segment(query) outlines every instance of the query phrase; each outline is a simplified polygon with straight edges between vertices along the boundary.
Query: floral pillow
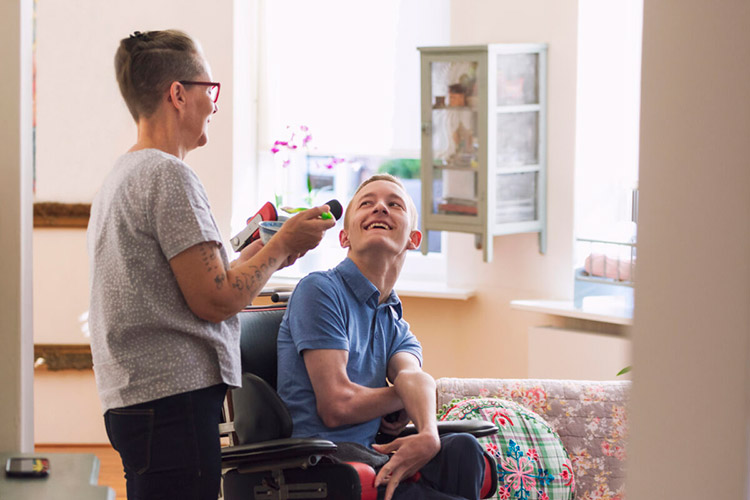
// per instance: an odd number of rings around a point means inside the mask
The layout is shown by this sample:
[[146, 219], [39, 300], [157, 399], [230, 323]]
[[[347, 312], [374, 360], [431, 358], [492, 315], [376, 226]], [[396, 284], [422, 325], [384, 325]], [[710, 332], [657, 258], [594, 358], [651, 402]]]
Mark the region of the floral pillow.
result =
[[556, 432], [537, 414], [512, 401], [490, 398], [471, 398], [462, 400], [455, 400], [445, 406], [438, 414], [438, 420], [449, 420], [481, 419], [492, 422], [498, 427], [498, 434], [478, 439], [488, 453], [494, 456], [497, 462], [498, 490], [494, 498], [505, 500], [565, 500], [574, 498], [575, 481], [569, 456]]

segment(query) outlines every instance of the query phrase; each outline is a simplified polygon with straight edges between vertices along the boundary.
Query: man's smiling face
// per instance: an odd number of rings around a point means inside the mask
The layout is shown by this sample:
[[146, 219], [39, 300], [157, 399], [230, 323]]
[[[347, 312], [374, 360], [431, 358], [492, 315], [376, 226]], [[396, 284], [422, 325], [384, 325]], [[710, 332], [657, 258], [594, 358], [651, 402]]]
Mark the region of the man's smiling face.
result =
[[398, 184], [385, 180], [376, 180], [364, 186], [355, 196], [347, 210], [344, 229], [340, 232], [340, 240], [342, 247], [355, 251], [378, 249], [394, 253], [401, 253], [407, 250], [416, 249], [421, 241], [421, 233], [412, 227], [413, 220], [410, 209], [414, 203], [408, 203], [409, 197]]

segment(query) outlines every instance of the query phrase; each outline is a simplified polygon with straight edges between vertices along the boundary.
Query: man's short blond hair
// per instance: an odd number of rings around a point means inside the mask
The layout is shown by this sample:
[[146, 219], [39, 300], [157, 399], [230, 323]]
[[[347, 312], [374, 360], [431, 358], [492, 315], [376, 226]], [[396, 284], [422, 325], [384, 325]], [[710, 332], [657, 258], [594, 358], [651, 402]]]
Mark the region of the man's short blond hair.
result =
[[349, 220], [350, 220], [349, 215], [352, 205], [358, 194], [364, 187], [373, 182], [380, 181], [386, 181], [391, 182], [399, 186], [403, 192], [408, 213], [410, 219], [411, 231], [418, 230], [418, 212], [415, 204], [402, 182], [396, 177], [390, 174], [383, 173], [373, 175], [361, 183], [347, 205], [344, 217], [344, 229], [348, 228]]

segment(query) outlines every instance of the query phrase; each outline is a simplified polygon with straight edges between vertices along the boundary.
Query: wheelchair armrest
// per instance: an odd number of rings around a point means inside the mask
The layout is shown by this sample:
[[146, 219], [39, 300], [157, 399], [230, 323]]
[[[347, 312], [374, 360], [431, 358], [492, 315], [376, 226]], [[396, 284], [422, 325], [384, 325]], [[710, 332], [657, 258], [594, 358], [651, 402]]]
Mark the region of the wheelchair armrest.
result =
[[[459, 420], [455, 421], [438, 421], [437, 426], [439, 435], [450, 433], [469, 433], [476, 437], [482, 437], [496, 434], [498, 432], [496, 426], [490, 422], [482, 420]], [[377, 433], [375, 442], [379, 444], [385, 444], [397, 438], [412, 435], [417, 433], [417, 428], [412, 424], [408, 424], [399, 436], [395, 436], [382, 433]]]
[[333, 442], [325, 440], [312, 438], [287, 438], [221, 448], [222, 467], [246, 467], [262, 464], [264, 470], [271, 470], [275, 468], [275, 464], [284, 464], [290, 461], [299, 460], [303, 462], [311, 462], [307, 465], [313, 465], [322, 456], [326, 456], [335, 452], [337, 447]]

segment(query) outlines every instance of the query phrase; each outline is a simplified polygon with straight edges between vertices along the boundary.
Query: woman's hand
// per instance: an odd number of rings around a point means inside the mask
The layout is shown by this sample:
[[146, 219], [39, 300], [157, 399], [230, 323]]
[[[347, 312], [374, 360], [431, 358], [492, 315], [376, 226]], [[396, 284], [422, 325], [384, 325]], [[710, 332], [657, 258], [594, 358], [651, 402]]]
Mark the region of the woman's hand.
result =
[[291, 255], [296, 255], [295, 259], [318, 245], [322, 239], [326, 231], [335, 225], [335, 219], [321, 219], [320, 215], [330, 210], [326, 204], [303, 211], [287, 220], [276, 234], [269, 242], [269, 244], [275, 240], [279, 244], [283, 245], [287, 252]]

